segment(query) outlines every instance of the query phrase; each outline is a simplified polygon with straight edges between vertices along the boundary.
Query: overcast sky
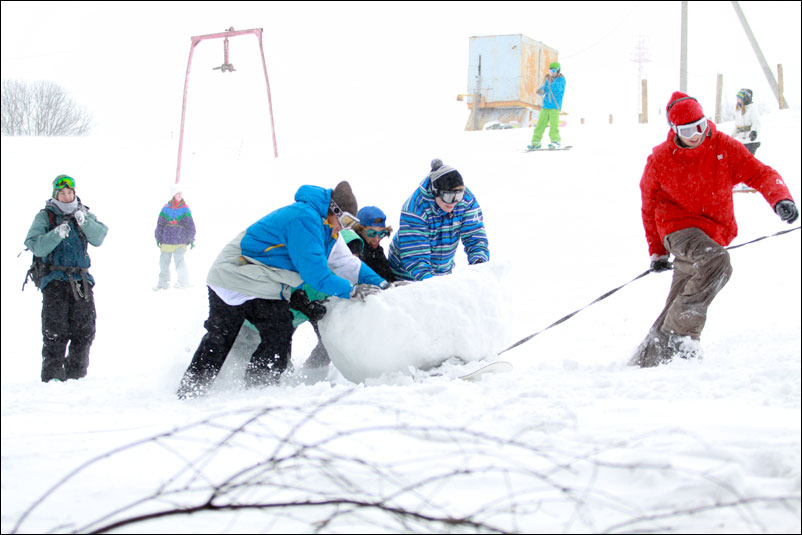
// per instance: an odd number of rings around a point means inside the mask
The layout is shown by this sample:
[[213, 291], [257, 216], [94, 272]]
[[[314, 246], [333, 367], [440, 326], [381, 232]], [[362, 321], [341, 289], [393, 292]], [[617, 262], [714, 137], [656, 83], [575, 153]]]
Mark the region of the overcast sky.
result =
[[[95, 115], [98, 131], [154, 129], [178, 130], [190, 37], [219, 32], [227, 28], [264, 28], [264, 48], [278, 128], [288, 128], [291, 122], [319, 122], [323, 129], [350, 119], [361, 122], [425, 121], [437, 115], [467, 116], [465, 103], [456, 101], [456, 95], [467, 91], [468, 39], [475, 35], [523, 34], [558, 50], [567, 84], [564, 108], [571, 116], [604, 117], [613, 112], [621, 121], [637, 120], [638, 65], [634, 60], [638, 41], [643, 37], [650, 62], [643, 65], [650, 89], [650, 114], [653, 120], [679, 82], [680, 2], [512, 2], [309, 3], [173, 2], [2, 2], [2, 75], [3, 79], [52, 80], [64, 87]], [[769, 86], [729, 2], [689, 2], [689, 90], [711, 111], [715, 102], [716, 74], [724, 74], [725, 96], [732, 103], [739, 87], [752, 87], [756, 101], [774, 105]], [[783, 64], [787, 99], [792, 107], [800, 106], [800, 2], [740, 2], [770, 66]], [[245, 81], [264, 99], [264, 83], [256, 40], [248, 35], [231, 40], [231, 60], [238, 72], [222, 74], [210, 69], [223, 63], [222, 43], [207, 41], [198, 46], [193, 60], [190, 97], [209, 91], [218, 97], [206, 106], [235, 108], [238, 102], [250, 102], [248, 97], [220, 98], [215, 84], [229, 83], [229, 76]]]

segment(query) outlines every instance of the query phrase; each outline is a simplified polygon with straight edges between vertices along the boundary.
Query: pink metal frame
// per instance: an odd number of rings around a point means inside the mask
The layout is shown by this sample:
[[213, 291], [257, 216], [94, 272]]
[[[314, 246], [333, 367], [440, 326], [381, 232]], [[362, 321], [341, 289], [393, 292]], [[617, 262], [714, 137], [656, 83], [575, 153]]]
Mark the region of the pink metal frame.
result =
[[268, 76], [263, 48], [262, 35], [262, 28], [235, 31], [232, 26], [225, 32], [192, 37], [184, 88], [183, 99], [181, 125], [180, 132], [176, 178], [175, 182], [179, 183], [180, 177], [183, 143], [183, 139], [186, 111], [189, 78], [193, 54], [196, 46], [203, 40], [224, 38], [224, 64], [213, 69], [219, 69], [223, 72], [231, 72], [235, 71], [232, 64], [229, 62], [228, 47], [228, 38], [241, 35], [252, 34], [256, 35], [258, 40], [263, 66], [266, 84], [274, 153], [274, 157], [278, 157], [277, 145], [273, 118], [272, 101]]

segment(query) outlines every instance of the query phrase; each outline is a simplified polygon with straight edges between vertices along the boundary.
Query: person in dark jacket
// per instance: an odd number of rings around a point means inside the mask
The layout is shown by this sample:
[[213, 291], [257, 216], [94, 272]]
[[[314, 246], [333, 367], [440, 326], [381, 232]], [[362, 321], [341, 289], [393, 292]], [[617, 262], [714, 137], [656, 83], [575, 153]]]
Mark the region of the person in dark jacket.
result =
[[[177, 394], [180, 399], [194, 398], [205, 394], [216, 378], [234, 343], [245, 320], [254, 325], [260, 334], [260, 343], [252, 355], [245, 372], [245, 384], [253, 387], [277, 384], [290, 362], [291, 342], [294, 329], [291, 308], [302, 312], [313, 321], [321, 320], [326, 311], [322, 305], [315, 307], [301, 288], [305, 282], [316, 292], [344, 299], [362, 299], [390, 285], [353, 255], [343, 241], [338, 239], [340, 231], [356, 223], [357, 202], [348, 182], [342, 181], [333, 190], [311, 185], [301, 186], [296, 193], [294, 203], [271, 212], [238, 234], [221, 252], [211, 267], [206, 280], [209, 294], [209, 317], [204, 324], [207, 331], [200, 343], [180, 383]], [[338, 242], [345, 251], [337, 260], [343, 264], [334, 269], [330, 266], [330, 255]]]
[[45, 273], [39, 285], [42, 296], [42, 326], [43, 342], [41, 380], [45, 382], [82, 378], [87, 374], [90, 348], [95, 335], [96, 323], [96, 313], [93, 289], [95, 281], [88, 271], [91, 263], [88, 253], [88, 243], [96, 247], [102, 244], [108, 231], [107, 227], [96, 218], [75, 194], [75, 179], [66, 175], [59, 175], [53, 182], [52, 197], [35, 217], [25, 239], [25, 246], [36, 256], [42, 258], [45, 265]]
[[657, 272], [672, 269], [668, 255], [674, 255], [672, 282], [665, 307], [630, 361], [631, 365], [652, 366], [671, 361], [674, 357], [691, 358], [700, 357], [700, 337], [706, 321], [708, 307], [730, 278], [732, 271], [729, 254], [725, 248], [737, 235], [737, 226], [734, 215], [733, 186], [741, 182], [760, 192], [780, 218], [790, 224], [798, 218], [798, 210], [787, 187], [777, 172], [754, 157], [742, 143], [717, 130], [716, 126], [704, 116], [702, 108], [696, 99], [681, 92], [674, 92], [665, 110], [671, 129], [666, 140], [655, 148], [649, 157], [640, 184], [642, 199], [642, 218], [651, 261], [650, 270]]
[[152, 289], [156, 291], [169, 288], [171, 259], [174, 261], [177, 275], [176, 288], [183, 288], [189, 285], [188, 274], [185, 259], [187, 248], [194, 248], [196, 230], [191, 211], [184, 199], [182, 189], [176, 185], [171, 188], [172, 198], [162, 208], [159, 214], [155, 231], [156, 243], [160, 250], [160, 270], [158, 284]]
[[359, 222], [354, 226], [354, 230], [364, 242], [364, 246], [360, 255], [361, 260], [387, 281], [394, 282], [396, 278], [392, 271], [388, 260], [380, 243], [383, 238], [388, 237], [392, 234], [392, 227], [386, 225], [386, 217], [383, 211], [374, 206], [367, 206], [360, 209], [357, 215]]

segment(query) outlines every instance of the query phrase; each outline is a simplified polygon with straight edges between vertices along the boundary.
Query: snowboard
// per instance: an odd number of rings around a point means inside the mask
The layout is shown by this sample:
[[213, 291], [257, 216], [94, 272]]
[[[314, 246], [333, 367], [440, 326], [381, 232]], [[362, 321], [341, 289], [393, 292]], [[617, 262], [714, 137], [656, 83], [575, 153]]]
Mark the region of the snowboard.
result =
[[560, 151], [569, 150], [573, 147], [570, 145], [566, 146], [564, 146], [558, 149], [551, 149], [547, 147], [542, 147], [539, 149], [526, 149], [522, 151], [526, 153], [531, 152], [543, 152]]
[[512, 371], [513, 367], [512, 364], [506, 361], [496, 361], [480, 368], [468, 374], [459, 377], [459, 379], [470, 381], [476, 381], [484, 375], [490, 373], [500, 373]]

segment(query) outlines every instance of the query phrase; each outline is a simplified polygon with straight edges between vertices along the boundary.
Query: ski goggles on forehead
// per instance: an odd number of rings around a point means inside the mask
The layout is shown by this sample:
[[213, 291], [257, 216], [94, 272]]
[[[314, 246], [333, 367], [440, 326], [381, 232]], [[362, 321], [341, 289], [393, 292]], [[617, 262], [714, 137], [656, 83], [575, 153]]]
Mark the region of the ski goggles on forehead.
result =
[[460, 202], [463, 200], [465, 192], [464, 190], [454, 190], [450, 191], [442, 191], [438, 193], [438, 196], [444, 203], [449, 204]]
[[708, 126], [706, 117], [703, 117], [695, 122], [683, 125], [674, 126], [674, 131], [680, 136], [686, 138], [690, 138], [698, 134], [704, 134], [707, 130]]
[[68, 176], [64, 176], [57, 181], [54, 187], [60, 190], [66, 188], [75, 189], [75, 182], [73, 178]]
[[386, 230], [381, 230], [365, 229], [365, 235], [370, 238], [375, 238], [373, 237], [379, 236], [380, 239], [386, 237], [390, 236], [390, 232]]
[[334, 214], [337, 218], [341, 226], [345, 229], [349, 229], [355, 225], [359, 220], [354, 216], [348, 212], [344, 211], [332, 200], [330, 202], [330, 209]]

